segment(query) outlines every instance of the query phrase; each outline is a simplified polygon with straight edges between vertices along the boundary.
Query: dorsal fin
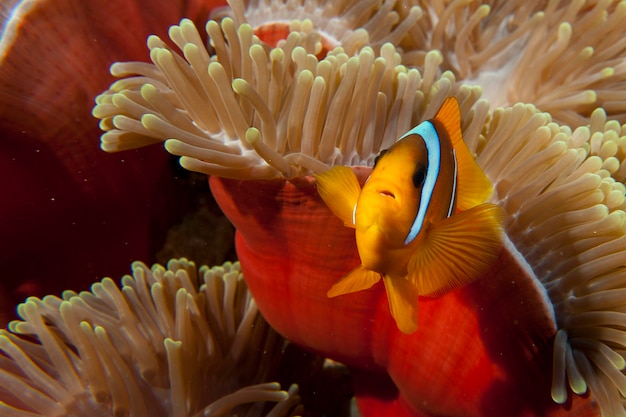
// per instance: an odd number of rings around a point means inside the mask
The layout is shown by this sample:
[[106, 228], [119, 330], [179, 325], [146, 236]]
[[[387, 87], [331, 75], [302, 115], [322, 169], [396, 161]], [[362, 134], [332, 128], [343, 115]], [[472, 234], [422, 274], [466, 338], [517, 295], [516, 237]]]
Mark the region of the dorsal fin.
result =
[[458, 167], [458, 177], [457, 200], [456, 205], [459, 210], [466, 210], [487, 201], [492, 193], [493, 187], [490, 181], [476, 162], [463, 139], [461, 129], [460, 111], [458, 102], [455, 97], [448, 97], [444, 102], [434, 118], [432, 119], [435, 125], [439, 129], [443, 129], [449, 137], [456, 156]]
[[439, 110], [432, 120], [435, 121], [444, 128], [449, 137], [453, 147], [456, 149], [461, 144], [466, 147], [462, 137], [461, 126], [460, 111], [458, 101], [455, 97], [447, 97], [444, 101]]

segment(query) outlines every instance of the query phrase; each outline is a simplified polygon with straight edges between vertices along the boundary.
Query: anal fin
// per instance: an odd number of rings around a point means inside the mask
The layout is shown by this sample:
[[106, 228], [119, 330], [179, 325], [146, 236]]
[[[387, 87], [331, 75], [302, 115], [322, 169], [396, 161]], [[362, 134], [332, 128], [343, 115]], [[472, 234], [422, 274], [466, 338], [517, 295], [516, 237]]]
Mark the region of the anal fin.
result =
[[418, 327], [418, 321], [417, 317], [418, 311], [418, 294], [417, 290], [413, 284], [403, 277], [398, 278], [385, 276], [383, 280], [385, 287], [392, 317], [393, 317], [400, 331], [407, 334], [410, 334], [416, 331]]

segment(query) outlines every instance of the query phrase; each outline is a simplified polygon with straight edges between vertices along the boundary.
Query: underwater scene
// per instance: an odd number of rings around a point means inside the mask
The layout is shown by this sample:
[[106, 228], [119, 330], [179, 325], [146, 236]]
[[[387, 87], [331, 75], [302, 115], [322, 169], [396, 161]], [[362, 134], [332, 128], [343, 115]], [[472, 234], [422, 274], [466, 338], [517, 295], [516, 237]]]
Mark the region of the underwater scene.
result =
[[264, 417], [626, 417], [626, 0], [437, 1], [415, 0], [152, 0], [0, 0], [0, 172], [5, 180], [0, 210], [0, 416], [15, 417], [210, 417], [233, 416]]

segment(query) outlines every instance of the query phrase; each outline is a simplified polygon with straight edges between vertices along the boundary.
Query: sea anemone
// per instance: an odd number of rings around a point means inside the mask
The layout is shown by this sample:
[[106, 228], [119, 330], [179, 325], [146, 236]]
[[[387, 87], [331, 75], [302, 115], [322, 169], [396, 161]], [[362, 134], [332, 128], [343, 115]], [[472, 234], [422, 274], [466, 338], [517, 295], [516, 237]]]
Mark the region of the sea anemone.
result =
[[[592, 124], [575, 130], [550, 122], [549, 115], [538, 113], [533, 107], [519, 105], [509, 109], [496, 111], [492, 122], [488, 125], [486, 137], [487, 144], [477, 159], [496, 184], [497, 200], [509, 214], [506, 230], [530, 265], [546, 292], [554, 312], [558, 331], [555, 337], [553, 399], [562, 404], [567, 398], [567, 384], [575, 393], [582, 394], [589, 388], [606, 415], [624, 415], [623, 401], [625, 394], [624, 360], [622, 350], [624, 346], [624, 266], [626, 255], [623, 171], [624, 151], [620, 146], [626, 138], [626, 128], [613, 121], [607, 121], [603, 110], [599, 109], [592, 114]], [[509, 132], [512, 126], [517, 126], [519, 141], [500, 135], [505, 131]], [[506, 169], [501, 163], [508, 160]]]
[[185, 259], [170, 260], [166, 268], [156, 263], [151, 269], [141, 262], [132, 263], [132, 275], [123, 276], [121, 289], [109, 277], [93, 285], [90, 291], [78, 293], [67, 291], [61, 297], [28, 298], [18, 309], [21, 320], [11, 322], [8, 331], [0, 330], [0, 409], [4, 416], [24, 417], [29, 416], [104, 415], [129, 416], [225, 416], [235, 409], [238, 415], [261, 415], [264, 401], [279, 402], [268, 411], [268, 416], [290, 416], [301, 412], [296, 385], [283, 392], [278, 383], [268, 383], [282, 357], [285, 341], [270, 328], [260, 314], [243, 280], [238, 263], [226, 263], [218, 267], [196, 269], [195, 264]]
[[[279, 177], [290, 178], [324, 170], [335, 164], [371, 165], [375, 156], [424, 115], [431, 101], [436, 108], [448, 94], [458, 96], [466, 112], [478, 99], [479, 89], [457, 85], [451, 72], [436, 79], [440, 55], [436, 52], [429, 54], [425, 71], [407, 68], [400, 63], [400, 55], [390, 43], [383, 44], [378, 54], [370, 47], [364, 47], [352, 58], [339, 46], [322, 59], [315, 57], [319, 44], [308, 42], [313, 33], [301, 30], [303, 23], [295, 21], [291, 23], [292, 31], [282, 45], [268, 50], [249, 24], [238, 26], [228, 17], [220, 23], [209, 21], [205, 27], [216, 52], [209, 55], [195, 26], [188, 19], [170, 28], [170, 37], [184, 53], [184, 59], [154, 35], [147, 40], [153, 64], [133, 62], [112, 64], [111, 73], [123, 78], [98, 97], [93, 111], [104, 131], [101, 146], [106, 152], [130, 149], [173, 138], [165, 142], [166, 150], [181, 157], [180, 163], [188, 169], [222, 177], [266, 179]], [[468, 129], [478, 132], [486, 113], [486, 107], [483, 101], [477, 108], [476, 124], [467, 119]]]
[[[175, 160], [157, 148], [115, 155], [102, 153], [94, 140], [99, 134], [98, 126], [90, 115], [94, 96], [112, 82], [113, 78], [105, 71], [94, 71], [94, 68], [108, 67], [113, 61], [138, 59], [144, 55], [146, 37], [151, 33], [159, 33], [184, 16], [204, 22], [210, 10], [224, 3], [213, 1], [154, 1], [148, 11], [142, 1], [91, 1], [87, 3], [81, 0], [0, 1], [0, 127], [2, 142], [0, 153], [0, 172], [4, 178], [12, 178], [2, 186], [6, 196], [0, 208], [0, 300], [0, 328], [15, 317], [15, 305], [32, 295], [58, 294], [66, 288], [85, 289], [93, 282], [106, 274], [123, 275], [134, 258], [155, 263], [155, 255], [164, 244], [168, 230], [205, 205], [197, 191], [200, 183], [208, 194], [207, 181], [192, 183], [194, 176], [176, 166]], [[203, 263], [216, 264], [228, 259], [204, 245]], [[168, 251], [168, 257], [157, 258], [163, 263], [171, 257], [192, 256], [186, 253]], [[220, 212], [214, 224], [228, 224]], [[229, 242], [233, 234], [229, 229], [223, 240]], [[116, 19], [102, 19], [107, 15], [117, 15]]]
[[[557, 1], [515, 9], [512, 4], [479, 5], [455, 1], [443, 7], [430, 3], [408, 14], [402, 2], [379, 3], [363, 11], [352, 24], [366, 26], [374, 16], [387, 16], [400, 29], [403, 19], [422, 17], [395, 46], [384, 40], [394, 29], [347, 54], [341, 43], [320, 57], [329, 38], [311, 21], [288, 20], [289, 32], [283, 41], [263, 43], [265, 34], [242, 20], [255, 15], [240, 3], [233, 3], [233, 17], [206, 23], [211, 46], [206, 49], [196, 28], [187, 19], [170, 29], [170, 38], [183, 53], [182, 57], [155, 36], [148, 40], [152, 62], [114, 64], [112, 74], [124, 77], [99, 97], [93, 114], [102, 119], [102, 148], [108, 151], [127, 149], [166, 140], [165, 145], [189, 169], [235, 180], [210, 179], [220, 204], [237, 228], [237, 249], [250, 287], [268, 321], [291, 340], [370, 372], [387, 371], [397, 388], [396, 394], [406, 411], [439, 415], [556, 414], [568, 410], [590, 416], [598, 406], [604, 415], [625, 415], [624, 336], [624, 156], [623, 43], [615, 27], [626, 9], [624, 1], [574, 2], [564, 5]], [[323, 297], [329, 286], [358, 263], [350, 233], [322, 207], [311, 180], [302, 176], [339, 164], [371, 166], [374, 156], [412, 126], [433, 115], [445, 97], [452, 95], [460, 99], [464, 139], [495, 186], [493, 200], [507, 211], [506, 231], [511, 244], [483, 280], [434, 300], [420, 300], [421, 329], [413, 336], [400, 336], [382, 305], [380, 288], [331, 300]], [[297, 2], [277, 3], [291, 16], [306, 6]], [[547, 52], [539, 63], [528, 57], [539, 49]], [[336, 16], [350, 16], [351, 6], [340, 6]], [[568, 393], [590, 393], [590, 401]], [[489, 101], [478, 99], [484, 85]], [[552, 362], [553, 372], [546, 377], [544, 367]], [[489, 111], [489, 103], [507, 105]], [[248, 181], [283, 177], [290, 180]]]
[[[620, 26], [626, 15], [626, 2], [612, 0], [590, 1], [558, 1], [512, 2], [487, 1], [483, 2], [456, 1], [452, 2], [418, 2], [422, 7], [423, 15], [400, 44], [404, 51], [403, 62], [407, 65], [423, 65], [425, 51], [438, 50], [443, 54], [442, 68], [451, 71], [465, 83], [480, 85], [493, 108], [514, 104], [518, 102], [531, 103], [541, 110], [550, 113], [554, 120], [575, 127], [586, 125], [593, 110], [600, 107], [613, 119], [626, 123], [626, 93], [624, 87], [626, 68], [623, 58], [626, 51], [626, 44]], [[402, 9], [409, 2], [400, 2], [397, 8]]]

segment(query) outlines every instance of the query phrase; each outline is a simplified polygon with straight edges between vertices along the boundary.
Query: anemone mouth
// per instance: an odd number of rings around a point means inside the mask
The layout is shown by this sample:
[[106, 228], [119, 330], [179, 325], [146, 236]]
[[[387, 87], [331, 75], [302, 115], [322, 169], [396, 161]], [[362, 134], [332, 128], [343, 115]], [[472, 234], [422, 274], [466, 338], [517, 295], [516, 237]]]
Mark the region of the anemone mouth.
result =
[[268, 27], [272, 32], [271, 23], [277, 21], [282, 24], [297, 21], [305, 22], [309, 26], [313, 26], [320, 33], [323, 44], [330, 50], [339, 45], [350, 55], [354, 55], [364, 46], [369, 45], [377, 49], [387, 41], [397, 45], [407, 35], [423, 15], [422, 7], [401, 2], [357, 1], [352, 0], [332, 2], [320, 1], [294, 1], [274, 0], [267, 2], [260, 2], [256, 0], [229, 0], [229, 6], [215, 10], [210, 18], [218, 20], [226, 16], [230, 17], [238, 24], [249, 23], [253, 28]]
[[[309, 19], [302, 22], [296, 21], [282, 21], [264, 22], [259, 26], [253, 27], [254, 35], [258, 37], [262, 42], [272, 48], [284, 46], [290, 33], [300, 31], [304, 31], [310, 34], [314, 31], [313, 24]], [[309, 42], [316, 44], [306, 49], [312, 50], [318, 59], [322, 59], [333, 49], [340, 46], [339, 41], [330, 35], [319, 31]]]

